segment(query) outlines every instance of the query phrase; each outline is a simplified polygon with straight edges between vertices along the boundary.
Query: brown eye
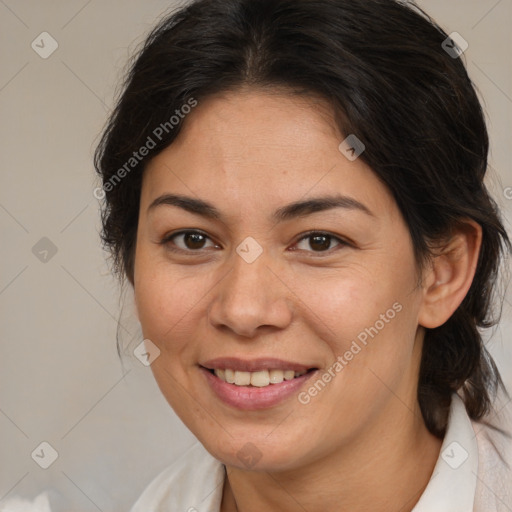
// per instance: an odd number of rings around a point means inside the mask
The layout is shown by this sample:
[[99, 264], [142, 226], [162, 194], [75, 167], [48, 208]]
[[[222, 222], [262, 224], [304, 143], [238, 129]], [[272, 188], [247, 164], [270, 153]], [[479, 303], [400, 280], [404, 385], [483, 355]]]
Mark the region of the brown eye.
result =
[[[310, 233], [300, 239], [297, 245], [298, 249], [304, 250], [312, 252], [326, 252], [333, 248], [332, 244], [334, 241], [334, 246], [343, 246], [348, 244], [339, 238], [327, 233], [315, 232], [314, 233]], [[302, 244], [302, 247], [299, 245]]]
[[177, 250], [193, 252], [212, 247], [217, 247], [206, 234], [196, 231], [183, 231], [166, 237], [161, 243], [172, 250]]
[[310, 237], [310, 247], [312, 248], [316, 251], [321, 251], [328, 250], [330, 247], [331, 241], [331, 237], [324, 235], [316, 235]]
[[206, 237], [201, 234], [197, 233], [187, 233], [183, 235], [183, 240], [186, 247], [190, 249], [202, 249], [205, 243]]

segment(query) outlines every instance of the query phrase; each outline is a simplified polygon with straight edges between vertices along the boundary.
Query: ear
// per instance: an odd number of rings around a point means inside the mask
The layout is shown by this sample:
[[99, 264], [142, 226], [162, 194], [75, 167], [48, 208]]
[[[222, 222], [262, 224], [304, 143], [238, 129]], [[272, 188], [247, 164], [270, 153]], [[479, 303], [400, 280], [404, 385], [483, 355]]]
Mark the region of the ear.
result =
[[463, 301], [472, 283], [475, 273], [482, 241], [482, 227], [477, 223], [469, 219], [463, 221], [454, 229], [449, 238], [443, 245], [437, 248], [428, 268], [424, 269], [423, 280], [423, 301], [419, 313], [419, 324], [426, 328], [436, 328], [445, 323], [452, 315]]

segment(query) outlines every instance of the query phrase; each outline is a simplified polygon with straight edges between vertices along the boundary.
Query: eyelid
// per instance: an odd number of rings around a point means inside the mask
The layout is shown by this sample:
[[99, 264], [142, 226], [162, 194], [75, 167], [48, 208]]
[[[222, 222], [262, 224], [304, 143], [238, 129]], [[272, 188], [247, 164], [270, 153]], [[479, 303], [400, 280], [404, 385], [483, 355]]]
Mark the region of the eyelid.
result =
[[[319, 230], [311, 230], [307, 232], [300, 235], [300, 236], [293, 245], [296, 245], [302, 241], [315, 235], [327, 236], [334, 240], [338, 242], [339, 246], [343, 247], [345, 246], [354, 247], [354, 243], [346, 239], [334, 234], [327, 231]], [[322, 255], [327, 255], [332, 254], [334, 248], [323, 251], [304, 251], [306, 252], [321, 256]]]
[[187, 253], [191, 254], [196, 253], [198, 254], [205, 250], [204, 248], [195, 250], [187, 249], [183, 249], [179, 247], [174, 244], [174, 246], [168, 245], [172, 243], [172, 239], [181, 235], [191, 234], [199, 234], [212, 242], [216, 246], [221, 245], [216, 242], [205, 232], [201, 230], [197, 229], [184, 229], [164, 235], [159, 243], [160, 245], [164, 245], [168, 250], [176, 252]]
[[[199, 234], [203, 236], [217, 246], [221, 246], [216, 241], [205, 232], [199, 229], [184, 229], [165, 235], [159, 243], [164, 246], [168, 246], [167, 249], [176, 252], [193, 254], [194, 253], [198, 254], [207, 249], [203, 248], [195, 250], [191, 249], [183, 249], [174, 245], [174, 247], [168, 245], [172, 240], [174, 238], [178, 236], [192, 233]], [[346, 239], [327, 231], [319, 230], [311, 230], [301, 234], [291, 246], [295, 246], [304, 240], [314, 236], [315, 235], [326, 236], [338, 242], [338, 247], [354, 247], [354, 243]], [[334, 248], [323, 251], [316, 251], [299, 249], [301, 251], [314, 254], [319, 257], [332, 254]], [[293, 252], [298, 249], [292, 249]]]

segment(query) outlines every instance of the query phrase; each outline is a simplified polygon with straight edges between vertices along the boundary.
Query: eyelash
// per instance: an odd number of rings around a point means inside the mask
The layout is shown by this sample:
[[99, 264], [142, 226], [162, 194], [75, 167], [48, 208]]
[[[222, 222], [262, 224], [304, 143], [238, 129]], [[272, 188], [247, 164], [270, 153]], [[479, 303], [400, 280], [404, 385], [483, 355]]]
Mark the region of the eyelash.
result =
[[[195, 250], [191, 249], [183, 249], [175, 246], [172, 240], [177, 237], [189, 234], [198, 234], [211, 241], [211, 238], [205, 233], [198, 230], [183, 230], [164, 237], [159, 244], [166, 246], [166, 249], [172, 252], [184, 254], [200, 253], [205, 250], [203, 248]], [[354, 245], [343, 239], [328, 232], [320, 231], [310, 231], [301, 235], [301, 237], [293, 244], [295, 245], [309, 238], [313, 238], [315, 236], [323, 236], [337, 242], [339, 247], [350, 247]], [[320, 255], [326, 254], [328, 255], [332, 254], [332, 248], [324, 251], [305, 251]]]

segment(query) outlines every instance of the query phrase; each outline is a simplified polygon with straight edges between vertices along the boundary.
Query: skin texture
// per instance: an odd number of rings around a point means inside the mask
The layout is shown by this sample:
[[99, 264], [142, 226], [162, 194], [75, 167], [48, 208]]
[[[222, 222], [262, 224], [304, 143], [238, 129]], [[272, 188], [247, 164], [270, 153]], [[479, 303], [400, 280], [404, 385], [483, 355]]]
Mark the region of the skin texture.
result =
[[[162, 352], [151, 366], [158, 385], [171, 406], [212, 455], [224, 463], [227, 470], [222, 511], [316, 511], [411, 510], [428, 483], [442, 443], [427, 431], [415, 396], [424, 328], [443, 324], [461, 302], [471, 283], [481, 238], [479, 227], [469, 222], [443, 246], [420, 276], [408, 229], [391, 194], [362, 160], [349, 161], [337, 148], [345, 137], [338, 132], [328, 106], [320, 100], [278, 92], [243, 89], [205, 99], [188, 115], [178, 139], [148, 164], [143, 181], [136, 248], [134, 286], [137, 310], [145, 338], [150, 339]], [[373, 326], [396, 303], [402, 308], [307, 405], [300, 403], [295, 395], [273, 408], [244, 412], [222, 403], [208, 386], [198, 364], [209, 359], [228, 356], [246, 359], [274, 357], [320, 369], [320, 377], [366, 328]], [[362, 203], [371, 213], [351, 208], [336, 208], [278, 222], [270, 218], [273, 211], [290, 203], [338, 193]], [[205, 200], [221, 211], [222, 219], [209, 219], [175, 206], [163, 205], [147, 210], [152, 201], [165, 192]], [[248, 264], [235, 250], [250, 235], [264, 250], [254, 262]], [[257, 464], [249, 469], [237, 455], [249, 441], [262, 454]], [[167, 237], [183, 229], [200, 230], [208, 237], [190, 244], [183, 236]], [[304, 235], [311, 230], [329, 233], [324, 250]]]

